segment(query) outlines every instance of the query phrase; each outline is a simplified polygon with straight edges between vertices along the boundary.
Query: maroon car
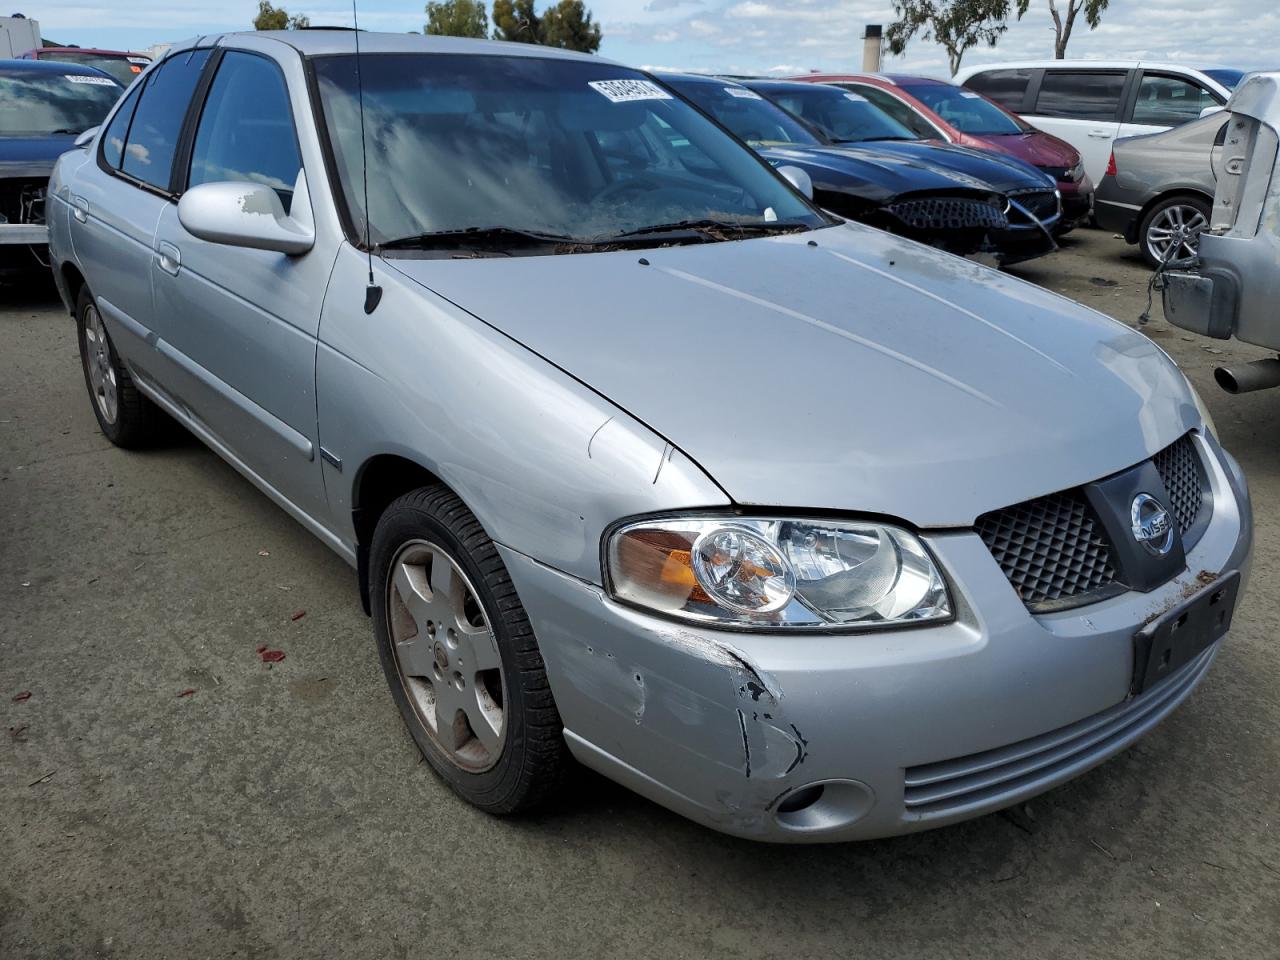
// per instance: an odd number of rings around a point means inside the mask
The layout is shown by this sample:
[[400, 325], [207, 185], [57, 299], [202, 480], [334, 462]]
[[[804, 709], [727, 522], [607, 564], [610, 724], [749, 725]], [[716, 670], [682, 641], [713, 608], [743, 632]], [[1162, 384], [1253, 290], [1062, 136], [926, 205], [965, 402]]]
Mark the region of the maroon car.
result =
[[1079, 152], [1066, 141], [1039, 130], [995, 102], [974, 91], [939, 79], [899, 74], [808, 74], [791, 79], [839, 86], [864, 97], [921, 136], [958, 145], [1012, 154], [1055, 177], [1062, 199], [1064, 228], [1086, 219], [1091, 210], [1094, 186], [1085, 172]]
[[120, 82], [123, 86], [128, 87], [137, 76], [142, 73], [151, 62], [151, 58], [141, 54], [117, 51], [75, 47], [43, 47], [25, 52], [19, 58], [58, 61], [90, 66], [101, 70]]

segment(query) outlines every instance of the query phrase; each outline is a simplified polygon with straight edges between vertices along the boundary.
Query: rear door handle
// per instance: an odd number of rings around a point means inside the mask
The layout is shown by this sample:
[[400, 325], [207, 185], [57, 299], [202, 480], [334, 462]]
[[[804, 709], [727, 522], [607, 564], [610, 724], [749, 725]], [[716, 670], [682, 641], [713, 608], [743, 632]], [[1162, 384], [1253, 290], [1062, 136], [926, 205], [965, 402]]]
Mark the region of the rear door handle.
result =
[[88, 201], [84, 198], [76, 195], [72, 195], [71, 202], [75, 219], [81, 223], [87, 222], [89, 209]]
[[173, 276], [177, 276], [181, 268], [181, 254], [179, 248], [166, 241], [160, 241], [157, 246], [157, 260], [160, 267], [163, 271]]

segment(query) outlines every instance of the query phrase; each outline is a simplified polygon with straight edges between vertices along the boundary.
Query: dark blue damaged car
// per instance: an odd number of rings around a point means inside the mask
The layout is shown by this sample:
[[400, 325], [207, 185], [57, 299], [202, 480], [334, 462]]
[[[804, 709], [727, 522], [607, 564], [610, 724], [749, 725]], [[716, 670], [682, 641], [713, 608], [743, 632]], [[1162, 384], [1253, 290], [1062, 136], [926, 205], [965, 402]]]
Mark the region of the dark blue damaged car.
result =
[[658, 74], [661, 80], [745, 141], [774, 166], [795, 166], [805, 171], [813, 182], [815, 203], [837, 214], [961, 255], [988, 254], [1003, 266], [1037, 257], [1056, 249], [1051, 234], [1062, 213], [1055, 185], [1043, 173], [1015, 158], [1006, 159], [968, 149], [927, 143], [865, 99], [836, 87], [790, 82], [733, 80], [686, 74]]
[[0, 281], [48, 270], [45, 198], [49, 177], [59, 156], [73, 148], [78, 135], [99, 125], [125, 88], [119, 82], [95, 68], [70, 63], [32, 60], [0, 60]]

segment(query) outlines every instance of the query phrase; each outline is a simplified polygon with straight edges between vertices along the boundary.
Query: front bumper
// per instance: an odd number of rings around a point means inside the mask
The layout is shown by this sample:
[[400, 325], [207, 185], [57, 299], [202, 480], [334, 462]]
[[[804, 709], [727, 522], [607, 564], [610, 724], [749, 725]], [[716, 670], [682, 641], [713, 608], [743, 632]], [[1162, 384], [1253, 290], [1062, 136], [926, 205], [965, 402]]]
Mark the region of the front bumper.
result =
[[1094, 186], [1086, 174], [1079, 183], [1061, 182], [1058, 185], [1062, 203], [1062, 213], [1060, 229], [1064, 229], [1078, 225], [1087, 219], [1094, 207]]
[[1136, 698], [1129, 698], [1134, 632], [1143, 623], [1177, 603], [1208, 572], [1238, 569], [1247, 577], [1252, 540], [1252, 511], [1240, 468], [1211, 441], [1198, 437], [1214, 497], [1214, 516], [1181, 575], [1148, 594], [1130, 593], [1067, 612], [1032, 617], [976, 533], [930, 533], [925, 539], [950, 576], [958, 618], [942, 626], [847, 635], [732, 633], [670, 622], [614, 603], [599, 589], [503, 547], [503, 556], [536, 631], [571, 750], [581, 762], [689, 818], [726, 833], [782, 843], [866, 839], [936, 827], [1017, 803], [1093, 767], [1133, 742], [1190, 694], [1217, 651], [1212, 648], [1173, 677]]

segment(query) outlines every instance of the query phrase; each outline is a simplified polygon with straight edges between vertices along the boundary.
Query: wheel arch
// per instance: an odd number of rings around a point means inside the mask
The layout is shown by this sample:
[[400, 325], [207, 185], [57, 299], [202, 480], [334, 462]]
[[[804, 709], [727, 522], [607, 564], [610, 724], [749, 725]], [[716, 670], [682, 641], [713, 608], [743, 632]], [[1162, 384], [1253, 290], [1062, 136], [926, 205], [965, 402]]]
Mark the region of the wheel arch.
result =
[[1158, 192], [1143, 205], [1137, 216], [1138, 232], [1141, 233], [1141, 227], [1153, 209], [1158, 205], [1166, 201], [1183, 197], [1187, 197], [1203, 201], [1212, 209], [1214, 199], [1211, 194], [1207, 194], [1200, 188], [1189, 185], [1164, 188]]
[[67, 260], [58, 267], [57, 276], [61, 281], [66, 293], [65, 304], [73, 317], [76, 312], [76, 305], [81, 289], [88, 284], [83, 274], [74, 262]]
[[443, 483], [439, 476], [419, 462], [398, 454], [380, 453], [370, 457], [361, 464], [353, 479], [351, 500], [352, 520], [356, 543], [357, 569], [361, 602], [366, 615], [372, 614], [368, 583], [369, 553], [374, 531], [381, 515], [394, 500], [406, 493], [424, 486]]

